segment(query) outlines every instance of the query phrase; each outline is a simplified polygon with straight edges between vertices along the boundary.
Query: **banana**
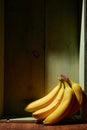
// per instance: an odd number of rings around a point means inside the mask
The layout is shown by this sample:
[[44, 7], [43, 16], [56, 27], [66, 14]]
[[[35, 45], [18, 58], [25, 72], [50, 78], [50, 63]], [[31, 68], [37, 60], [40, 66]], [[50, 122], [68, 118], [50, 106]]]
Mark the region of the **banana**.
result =
[[74, 82], [67, 77], [63, 75], [61, 75], [57, 78], [63, 81], [66, 81], [70, 86], [73, 90], [75, 94], [73, 107], [72, 108], [71, 112], [69, 116], [71, 116], [77, 113], [80, 109], [82, 105], [83, 99], [83, 91], [80, 85], [79, 84]]
[[56, 97], [52, 103], [48, 105], [48, 106], [36, 111], [31, 115], [39, 120], [43, 120], [44, 119], [50, 114], [58, 107], [61, 102], [64, 92], [64, 84], [62, 83], [60, 90], [58, 92]]
[[64, 119], [66, 119], [72, 116], [77, 113], [80, 109], [82, 105], [83, 101], [83, 91], [80, 85], [79, 84], [74, 82], [67, 77], [63, 75], [61, 75], [58, 77], [58, 81], [59, 81], [57, 86], [55, 86], [55, 88], [50, 91], [47, 95], [37, 100], [30, 103], [25, 107], [25, 111], [32, 112], [32, 116], [39, 120], [40, 120], [44, 123], [42, 124], [48, 124], [50, 125], [55, 124], [59, 122]]
[[79, 103], [78, 102], [75, 94], [73, 90], [73, 98], [71, 102], [70, 107], [69, 106], [68, 111], [66, 115], [66, 118], [70, 117], [76, 113], [79, 109]]
[[80, 106], [82, 105], [83, 97], [83, 91], [80, 85], [79, 84], [74, 82], [70, 80], [67, 81], [70, 83], [70, 84], [75, 94]]
[[70, 85], [72, 88], [75, 94], [74, 104], [72, 109], [71, 112], [70, 116], [71, 116], [77, 113], [80, 109], [82, 105], [83, 99], [83, 91], [81, 87], [78, 83], [72, 82], [74, 81], [69, 80], [68, 83], [69, 81]]
[[71, 107], [70, 109], [70, 106], [73, 99], [73, 94], [74, 94], [73, 90], [72, 90], [67, 82], [63, 82], [65, 83], [65, 88], [63, 97], [61, 102], [59, 106], [58, 104], [58, 107], [55, 109], [57, 110], [55, 110], [43, 120], [43, 124], [50, 124], [51, 125], [57, 123], [67, 116], [70, 111]]
[[83, 97], [83, 91], [80, 85], [79, 84], [74, 82], [67, 77], [63, 75], [61, 75], [57, 78], [60, 80], [65, 81], [70, 85], [74, 92], [78, 101], [80, 105], [82, 105]]
[[44, 107], [45, 107], [51, 103], [55, 98], [61, 86], [61, 82], [59, 79], [58, 85], [53, 89], [45, 96], [30, 103], [25, 107], [25, 111], [29, 112], [33, 112], [38, 110]]
[[75, 95], [73, 91], [73, 94], [72, 99], [70, 104], [64, 113], [63, 112], [62, 119], [60, 120], [67, 121], [67, 118], [68, 120], [71, 116], [71, 112], [74, 104], [75, 99]]

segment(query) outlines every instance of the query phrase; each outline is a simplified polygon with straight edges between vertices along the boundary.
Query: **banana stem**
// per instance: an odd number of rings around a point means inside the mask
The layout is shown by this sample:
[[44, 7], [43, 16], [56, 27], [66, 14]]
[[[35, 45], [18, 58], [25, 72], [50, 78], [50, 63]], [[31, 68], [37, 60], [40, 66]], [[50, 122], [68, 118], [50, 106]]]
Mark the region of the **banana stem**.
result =
[[69, 85], [71, 88], [71, 83], [70, 79], [66, 76], [62, 74], [61, 74], [58, 79], [64, 82], [65, 80]]
[[66, 76], [62, 74], [61, 73], [60, 77], [62, 80], [67, 81], [70, 79]]

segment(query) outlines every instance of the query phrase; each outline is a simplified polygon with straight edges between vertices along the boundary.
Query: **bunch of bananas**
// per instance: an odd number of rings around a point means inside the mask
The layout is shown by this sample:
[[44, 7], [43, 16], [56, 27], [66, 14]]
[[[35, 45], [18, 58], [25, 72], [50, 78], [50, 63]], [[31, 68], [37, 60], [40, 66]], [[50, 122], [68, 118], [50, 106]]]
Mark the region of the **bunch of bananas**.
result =
[[51, 90], [51, 92], [50, 92], [45, 96], [35, 101], [32, 101], [34, 102], [28, 104], [25, 108], [26, 111], [28, 112], [32, 112], [32, 116], [39, 120], [43, 122], [43, 124], [48, 124], [50, 125], [55, 124], [59, 122], [63, 119], [70, 117], [77, 113], [80, 109], [82, 105], [83, 97], [83, 92], [81, 86], [79, 84], [72, 81], [70, 79], [63, 75], [60, 75], [58, 78], [58, 85]]

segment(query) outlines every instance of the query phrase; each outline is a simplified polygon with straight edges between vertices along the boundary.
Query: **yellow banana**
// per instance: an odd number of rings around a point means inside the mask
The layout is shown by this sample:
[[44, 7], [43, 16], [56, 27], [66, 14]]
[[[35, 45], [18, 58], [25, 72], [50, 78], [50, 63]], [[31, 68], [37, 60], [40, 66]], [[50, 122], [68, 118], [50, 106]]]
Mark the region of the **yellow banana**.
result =
[[82, 105], [83, 99], [83, 91], [80, 85], [76, 83], [71, 81], [72, 80], [67, 81], [71, 84], [70, 85], [72, 88], [75, 94], [74, 104], [72, 108], [70, 116], [71, 116], [77, 113], [80, 109]]
[[58, 84], [55, 88], [50, 91], [52, 92], [50, 92], [45, 96], [28, 104], [25, 108], [25, 111], [32, 112], [33, 112], [47, 106], [48, 105], [54, 100], [57, 94], [57, 93], [59, 90], [61, 86], [61, 81], [59, 80]]
[[70, 107], [73, 97], [74, 92], [73, 91], [69, 86], [67, 82], [65, 82], [65, 88], [63, 98], [60, 104], [61, 105], [57, 105], [59, 106], [55, 109], [57, 110], [55, 110], [48, 116], [44, 119], [43, 124], [51, 124], [49, 125], [57, 123], [67, 116], [68, 110], [69, 106]]
[[63, 75], [61, 75], [57, 78], [64, 81], [65, 81], [70, 85], [74, 92], [78, 101], [80, 105], [82, 105], [83, 97], [83, 92], [81, 86], [79, 84], [74, 82], [67, 77]]
[[67, 77], [63, 75], [61, 75], [57, 78], [59, 79], [67, 82], [73, 90], [75, 94], [74, 100], [74, 104], [71, 111], [70, 116], [71, 116], [77, 113], [80, 109], [82, 105], [83, 99], [83, 91], [80, 85], [79, 84], [72, 81]]
[[73, 97], [70, 105], [67, 111], [66, 112], [66, 117], [65, 115], [66, 118], [70, 117], [75, 114], [75, 110], [76, 112], [78, 108], [78, 104], [79, 105], [75, 94], [73, 90]]
[[64, 92], [64, 84], [62, 83], [60, 90], [58, 92], [56, 97], [52, 103], [45, 107], [39, 110], [35, 111], [32, 115], [34, 117], [38, 119], [39, 120], [43, 120], [44, 119], [56, 109], [60, 103], [62, 99]]
[[74, 101], [70, 112], [68, 117], [70, 117], [77, 113], [80, 109], [81, 106], [80, 105], [75, 95], [74, 100]]
[[68, 120], [71, 116], [72, 109], [74, 105], [75, 99], [75, 95], [73, 91], [73, 94], [72, 99], [70, 104], [64, 113], [63, 112], [62, 119], [60, 120], [67, 121], [67, 118]]
[[69, 82], [75, 94], [80, 106], [82, 105], [83, 97], [83, 92], [81, 86], [77, 83], [74, 82], [70, 80], [67, 82]]

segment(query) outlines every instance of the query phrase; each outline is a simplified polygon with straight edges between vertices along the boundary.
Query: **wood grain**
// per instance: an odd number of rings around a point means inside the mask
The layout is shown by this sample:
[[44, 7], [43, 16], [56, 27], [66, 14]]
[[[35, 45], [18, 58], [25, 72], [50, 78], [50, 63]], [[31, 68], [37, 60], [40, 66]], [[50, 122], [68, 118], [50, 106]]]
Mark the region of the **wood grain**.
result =
[[44, 29], [43, 20], [43, 10], [44, 6], [43, 1], [41, 2], [40, 0], [36, 1], [34, 0], [30, 1], [26, 0], [27, 1], [19, 3], [21, 2], [16, 1], [16, 3], [9, 0], [9, 2], [6, 0], [5, 3], [6, 6], [5, 11], [5, 38], [5, 79], [4, 104], [4, 109], [5, 115], [10, 116], [20, 116], [26, 114], [25, 110], [24, 112], [24, 107], [30, 102], [34, 100], [43, 96], [44, 94], [44, 55], [43, 40], [44, 34], [43, 27]]
[[57, 0], [59, 1], [53, 0], [55, 1], [50, 0], [50, 3], [49, 0], [46, 4], [46, 40], [45, 59], [45, 84], [46, 92], [53, 88], [56, 84], [57, 84], [58, 80], [57, 78], [59, 74], [64, 74], [71, 78], [73, 80], [77, 82], [78, 82], [79, 75], [78, 74], [79, 62], [78, 64], [79, 57], [78, 59], [79, 51], [79, 34], [80, 36], [79, 27], [80, 22], [79, 17], [79, 4], [81, 3], [71, 0], [72, 1], [66, 0], [67, 1]]
[[87, 130], [87, 124], [73, 124], [63, 125], [49, 126], [45, 126], [41, 124], [29, 123], [0, 123], [0, 130]]
[[4, 91], [4, 7], [3, 9], [4, 5], [2, 4], [4, 4], [3, 0], [0, 0], [0, 118], [2, 113], [3, 113], [3, 99], [4, 93], [3, 95]]
[[30, 102], [44, 96], [49, 91], [57, 84], [57, 78], [58, 74], [63, 73], [71, 77], [74, 81], [78, 81], [78, 60], [79, 38], [79, 22], [80, 24], [79, 17], [79, 2], [75, 0], [66, 0], [65, 2], [60, 0], [52, 0], [48, 1], [44, 0], [34, 0], [30, 1], [26, 0], [20, 4], [20, 1], [5, 0], [5, 56], [5, 70], [4, 72], [5, 76], [4, 99], [4, 118], [19, 117], [25, 116], [29, 116], [32, 114], [24, 112], [24, 107]]

